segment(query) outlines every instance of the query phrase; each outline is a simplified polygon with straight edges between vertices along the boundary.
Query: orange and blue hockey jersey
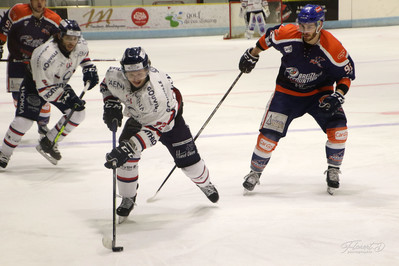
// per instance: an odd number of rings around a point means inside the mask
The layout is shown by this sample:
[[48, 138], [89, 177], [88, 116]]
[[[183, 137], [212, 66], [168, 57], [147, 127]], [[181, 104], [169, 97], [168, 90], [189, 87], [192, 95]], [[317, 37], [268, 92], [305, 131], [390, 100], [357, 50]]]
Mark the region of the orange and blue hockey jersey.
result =
[[327, 90], [333, 91], [333, 85], [344, 84], [349, 89], [351, 81], [355, 79], [354, 63], [346, 50], [342, 45], [332, 34], [327, 31], [322, 29], [319, 41], [314, 45], [307, 44], [302, 39], [302, 33], [298, 31], [297, 25], [289, 24], [285, 26], [281, 25], [267, 29], [267, 32], [258, 41], [256, 45], [259, 49], [264, 50], [273, 47], [282, 53], [281, 64], [276, 82], [277, 83], [276, 90], [288, 94], [296, 96], [309, 96]]
[[44, 9], [44, 14], [39, 20], [33, 16], [30, 4], [16, 4], [6, 12], [0, 23], [0, 40], [4, 42], [8, 41], [8, 48], [11, 59], [23, 60], [24, 59], [29, 59], [34, 49], [48, 40], [52, 35], [58, 31], [58, 26], [61, 20], [59, 15], [47, 8]]
[[8, 81], [7, 91], [12, 92], [19, 91], [19, 85], [25, 74], [27, 62], [28, 63], [34, 49], [46, 42], [52, 35], [58, 32], [58, 26], [61, 20], [61, 17], [53, 11], [45, 7], [42, 17], [38, 19], [33, 16], [32, 10], [29, 4], [16, 4], [6, 12], [0, 23], [0, 40], [7, 43], [9, 54], [8, 59], [9, 61], [7, 69]]

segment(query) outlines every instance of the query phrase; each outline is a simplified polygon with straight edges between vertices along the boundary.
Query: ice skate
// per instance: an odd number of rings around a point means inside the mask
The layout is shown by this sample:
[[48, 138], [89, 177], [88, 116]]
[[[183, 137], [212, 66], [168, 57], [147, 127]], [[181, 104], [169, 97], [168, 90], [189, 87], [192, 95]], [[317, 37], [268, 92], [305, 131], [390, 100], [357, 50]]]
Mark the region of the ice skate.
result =
[[253, 191], [254, 187], [258, 184], [260, 184], [259, 180], [260, 178], [261, 173], [257, 172], [251, 170], [249, 174], [244, 177], [245, 181], [244, 180], [243, 187], [245, 188], [244, 193], [248, 191]]
[[128, 197], [123, 197], [120, 205], [117, 209], [116, 212], [119, 217], [118, 220], [119, 225], [125, 221], [127, 221], [126, 220], [130, 213], [133, 209], [135, 204], [136, 196], [130, 198]]
[[53, 164], [56, 165], [61, 158], [61, 155], [59, 151], [58, 150], [57, 145], [53, 145], [53, 143], [47, 138], [49, 137], [44, 137], [39, 141], [39, 145], [36, 146], [36, 150], [41, 154], [49, 161]]
[[209, 183], [207, 186], [203, 187], [198, 186], [201, 190], [207, 197], [211, 202], [216, 203], [219, 199], [219, 195], [217, 190], [212, 183]]
[[7, 165], [9, 161], [10, 157], [5, 155], [0, 151], [0, 167], [5, 168], [6, 168]]
[[326, 180], [327, 184], [327, 192], [331, 195], [333, 195], [336, 189], [338, 189], [340, 184], [339, 183], [339, 174], [341, 174], [341, 172], [338, 167], [335, 167], [329, 166], [327, 170], [323, 173], [326, 174], [327, 174]]

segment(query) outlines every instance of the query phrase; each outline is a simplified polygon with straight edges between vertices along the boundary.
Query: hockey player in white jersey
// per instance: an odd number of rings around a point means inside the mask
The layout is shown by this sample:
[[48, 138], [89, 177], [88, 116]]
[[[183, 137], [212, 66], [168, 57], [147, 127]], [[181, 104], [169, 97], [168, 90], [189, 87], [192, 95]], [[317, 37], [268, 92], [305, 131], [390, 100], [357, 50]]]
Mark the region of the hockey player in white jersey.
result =
[[[210, 181], [208, 169], [199, 154], [190, 131], [182, 116], [182, 98], [180, 92], [175, 88], [171, 79], [168, 75], [150, 66], [149, 58], [142, 47], [133, 47], [125, 50], [121, 63], [121, 67], [110, 67], [100, 87], [104, 101], [104, 113], [103, 118], [105, 123], [111, 131], [116, 131], [118, 126], [122, 124], [123, 114], [128, 117], [119, 139], [119, 145], [106, 155], [105, 167], [110, 168], [117, 167], [117, 177], [119, 193], [122, 197], [122, 201], [117, 210], [119, 221], [123, 222], [130, 213], [135, 204], [138, 185], [138, 164], [142, 151], [153, 146], [159, 141], [166, 146], [173, 157], [177, 166], [200, 188], [210, 201], [217, 202], [219, 198], [218, 192]], [[122, 113], [122, 103], [126, 107]]]
[[25, 133], [30, 129], [34, 121], [37, 121], [41, 108], [46, 102], [49, 102], [57, 107], [64, 115], [50, 131], [40, 140], [39, 144], [36, 148], [44, 157], [54, 164], [61, 159], [61, 155], [54, 141], [60, 130], [68, 114], [73, 110], [74, 111], [58, 140], [61, 141], [75, 128], [82, 122], [85, 116], [85, 102], [78, 97], [68, 83], [71, 77], [79, 64], [83, 70], [83, 81], [85, 84], [90, 83], [88, 89], [93, 88], [97, 84], [99, 80], [96, 68], [92, 63], [88, 56], [89, 53], [87, 43], [81, 36], [81, 31], [79, 26], [75, 20], [62, 20], [59, 26], [60, 32], [51, 37], [47, 42], [35, 49], [32, 55], [30, 63], [31, 71], [27, 73], [21, 85], [17, 108], [15, 117], [6, 133], [0, 153], [0, 166], [5, 168], [14, 150], [20, 142]]
[[267, 0], [241, 0], [241, 5], [240, 16], [243, 16], [245, 20], [247, 28], [244, 36], [248, 39], [252, 38], [255, 31], [256, 26], [258, 26], [258, 32], [261, 37], [266, 31], [266, 20], [268, 16], [269, 18], [270, 13]]

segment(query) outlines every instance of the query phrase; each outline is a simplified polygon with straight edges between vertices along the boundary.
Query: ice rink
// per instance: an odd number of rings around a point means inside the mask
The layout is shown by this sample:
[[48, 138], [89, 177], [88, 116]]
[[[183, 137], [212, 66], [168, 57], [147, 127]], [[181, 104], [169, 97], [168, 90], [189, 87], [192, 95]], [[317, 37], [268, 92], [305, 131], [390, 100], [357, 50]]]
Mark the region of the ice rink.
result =
[[[86, 93], [86, 120], [59, 145], [63, 158], [57, 166], [52, 165], [35, 150], [38, 137], [36, 124], [25, 136], [5, 169], [0, 170], [0, 266], [94, 266], [151, 265], [194, 266], [215, 265], [219, 266], [310, 265], [398, 265], [399, 256], [399, 36], [399, 26], [330, 30], [343, 44], [354, 60], [357, 77], [346, 97], [344, 108], [348, 119], [349, 135], [341, 178], [341, 187], [333, 197], [327, 194], [324, 172], [326, 168], [325, 149], [326, 137], [309, 115], [293, 121], [286, 138], [281, 140], [261, 178], [261, 184], [249, 195], [243, 196], [242, 178], [249, 172], [250, 160], [257, 136], [257, 130], [267, 102], [273, 91], [281, 54], [271, 49], [263, 53], [254, 71], [242, 76], [197, 141], [197, 146], [211, 173], [211, 180], [219, 190], [220, 201], [213, 205], [178, 168], [158, 194], [155, 202], [147, 203], [175, 164], [162, 143], [145, 151], [140, 162], [140, 186], [136, 205], [127, 222], [117, 226], [117, 245], [125, 247], [122, 253], [113, 253], [102, 245], [102, 236], [112, 237], [112, 172], [103, 166], [105, 153], [112, 149], [112, 135], [102, 121], [102, 97], [98, 86]], [[184, 98], [184, 117], [195, 135], [239, 74], [238, 61], [245, 50], [256, 44], [256, 39], [223, 40], [222, 36], [163, 39], [89, 41], [91, 59], [120, 59], [126, 47], [142, 46], [149, 55], [153, 66], [170, 74]], [[11, 94], [6, 93], [6, 65], [3, 61], [0, 65], [0, 136], [1, 140], [14, 116]], [[78, 95], [83, 87], [80, 67], [70, 82]], [[96, 62], [101, 80], [110, 65], [118, 66], [119, 62]], [[50, 123], [54, 125], [62, 114], [54, 107]]]

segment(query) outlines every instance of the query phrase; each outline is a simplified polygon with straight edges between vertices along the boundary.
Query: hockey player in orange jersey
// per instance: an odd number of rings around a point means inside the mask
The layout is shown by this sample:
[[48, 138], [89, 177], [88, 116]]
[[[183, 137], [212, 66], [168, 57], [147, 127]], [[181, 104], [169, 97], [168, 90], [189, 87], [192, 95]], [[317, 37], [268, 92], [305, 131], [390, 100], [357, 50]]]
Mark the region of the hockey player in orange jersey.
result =
[[254, 48], [249, 48], [240, 59], [239, 68], [243, 73], [250, 73], [259, 59], [259, 53], [272, 47], [278, 50], [282, 55], [281, 64], [277, 78], [275, 91], [268, 104], [259, 130], [260, 132], [251, 160], [250, 173], [246, 176], [243, 185], [247, 191], [252, 191], [259, 182], [260, 177], [280, 139], [286, 135], [290, 123], [295, 119], [307, 113], [313, 117], [327, 136], [327, 141], [325, 147], [328, 167], [326, 171], [327, 191], [332, 195], [335, 189], [339, 188], [339, 181], [340, 167], [343, 159], [348, 132], [346, 116], [342, 107], [351, 83], [355, 78], [354, 63], [346, 50], [338, 40], [330, 33], [323, 29], [324, 17], [324, 11], [321, 6], [308, 4], [298, 14], [297, 25], [290, 24], [285, 26], [278, 26], [271, 28], [259, 39]]
[[[7, 42], [8, 52], [7, 81], [7, 91], [11, 93], [14, 100], [15, 108], [17, 105], [17, 100], [19, 97], [19, 92], [20, 86], [25, 75], [26, 67], [34, 49], [45, 42], [54, 34], [58, 31], [58, 26], [61, 20], [60, 16], [46, 7], [46, 0], [30, 0], [30, 3], [22, 4], [16, 4], [7, 11], [0, 22], [0, 60], [2, 57], [5, 43]], [[49, 121], [51, 108], [47, 102], [42, 109], [38, 121], [38, 130], [42, 137], [48, 130], [47, 125]]]

